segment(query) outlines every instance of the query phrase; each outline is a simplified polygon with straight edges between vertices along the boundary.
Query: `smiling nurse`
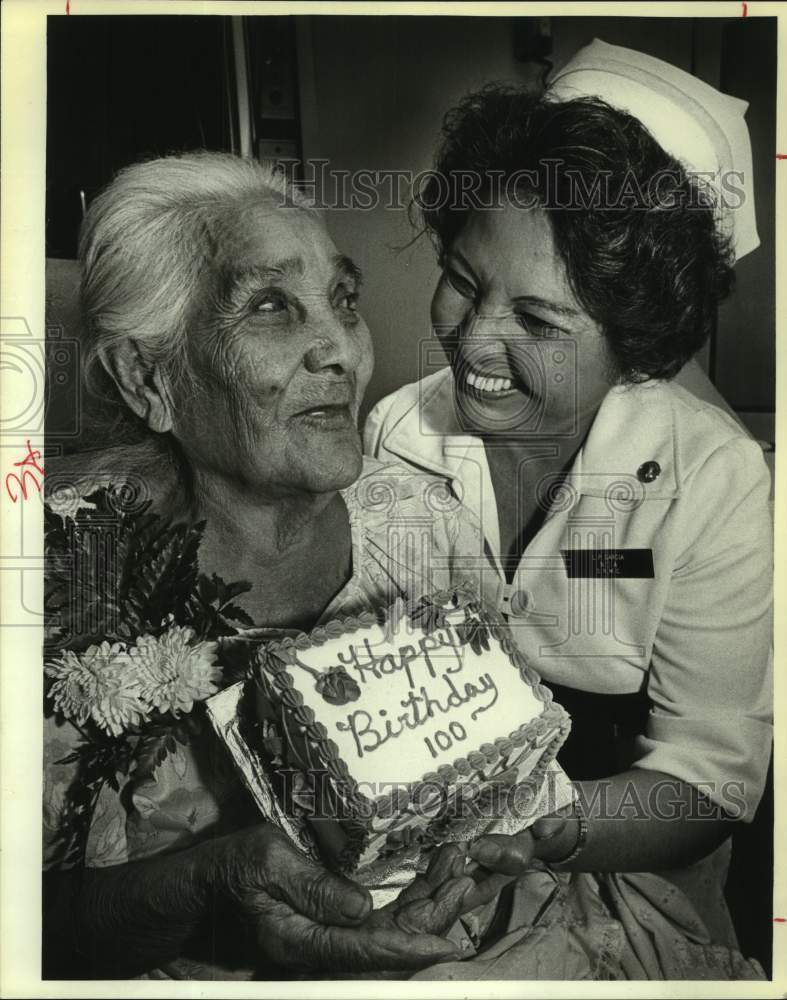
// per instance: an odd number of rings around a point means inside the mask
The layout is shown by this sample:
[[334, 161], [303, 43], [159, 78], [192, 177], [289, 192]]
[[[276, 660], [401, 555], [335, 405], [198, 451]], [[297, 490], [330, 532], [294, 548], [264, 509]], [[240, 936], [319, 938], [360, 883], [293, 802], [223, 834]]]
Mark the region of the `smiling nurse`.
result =
[[[742, 959], [722, 897], [733, 820], [751, 821], [762, 793], [771, 743], [771, 544], [768, 473], [759, 448], [726, 413], [699, 400], [671, 381], [709, 336], [717, 305], [731, 287], [733, 261], [757, 246], [745, 105], [656, 59], [595, 41], [564, 68], [543, 98], [495, 86], [470, 96], [447, 117], [435, 168], [455, 191], [469, 175], [488, 181], [464, 203], [447, 204], [428, 188], [421, 199], [425, 225], [438, 246], [442, 273], [432, 304], [432, 319], [451, 365], [377, 404], [366, 425], [369, 452], [440, 474], [482, 523], [484, 549], [465, 553], [468, 574], [477, 572], [486, 600], [507, 615], [516, 642], [571, 714], [573, 730], [560, 759], [585, 803], [547, 838], [529, 834], [483, 837], [470, 851], [484, 867], [524, 877], [535, 857], [561, 873], [566, 927], [577, 927], [571, 904], [617, 928], [605, 945], [603, 974], [615, 978], [742, 978], [761, 973]], [[746, 191], [733, 212], [689, 173], [739, 171]], [[493, 973], [525, 979], [534, 959], [525, 939]], [[569, 978], [564, 937], [547, 961], [540, 952], [538, 978]], [[524, 926], [514, 905], [507, 930]]]
[[[445, 256], [443, 274], [432, 302], [432, 318], [435, 329], [462, 330], [462, 337], [447, 337], [445, 343], [455, 378], [455, 399], [463, 429], [482, 437], [497, 504], [502, 563], [515, 567], [526, 544], [537, 530], [545, 513], [536, 494], [538, 484], [566, 469], [616, 378], [616, 363], [598, 323], [589, 317], [574, 296], [545, 211], [508, 205], [498, 212], [473, 212]], [[557, 356], [566, 358], [565, 373], [553, 372], [551, 385], [544, 384]], [[582, 369], [574, 367], [579, 356]]]

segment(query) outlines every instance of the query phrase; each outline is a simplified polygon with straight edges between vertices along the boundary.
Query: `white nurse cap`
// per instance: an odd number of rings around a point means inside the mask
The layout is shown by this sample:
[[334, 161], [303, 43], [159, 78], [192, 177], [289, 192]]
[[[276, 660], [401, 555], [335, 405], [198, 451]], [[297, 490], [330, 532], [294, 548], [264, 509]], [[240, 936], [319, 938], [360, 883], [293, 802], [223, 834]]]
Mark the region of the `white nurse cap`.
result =
[[[720, 222], [724, 232], [731, 236], [735, 257], [739, 259], [759, 246], [755, 215], [751, 145], [744, 115], [749, 103], [724, 94], [683, 70], [654, 57], [596, 39], [577, 53], [551, 80], [547, 96], [553, 100], [565, 101], [581, 97], [597, 97], [638, 119], [667, 153], [679, 161], [689, 172], [707, 176], [698, 178], [710, 182], [722, 198]], [[726, 188], [719, 185], [725, 174], [729, 180]]]

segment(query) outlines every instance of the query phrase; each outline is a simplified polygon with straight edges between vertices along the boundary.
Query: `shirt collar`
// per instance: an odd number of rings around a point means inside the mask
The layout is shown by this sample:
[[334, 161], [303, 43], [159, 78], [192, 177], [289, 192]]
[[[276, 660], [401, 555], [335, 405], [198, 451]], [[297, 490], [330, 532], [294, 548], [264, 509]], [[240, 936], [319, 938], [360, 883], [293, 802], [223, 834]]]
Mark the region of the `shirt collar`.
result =
[[468, 449], [479, 445], [479, 439], [463, 431], [458, 423], [454, 399], [454, 381], [451, 369], [447, 367], [417, 382], [415, 403], [385, 437], [386, 450], [427, 471], [440, 474], [449, 478], [461, 478], [459, 473]]
[[[679, 460], [676, 446], [675, 415], [669, 391], [663, 381], [651, 380], [635, 385], [616, 386], [610, 389], [598, 410], [584, 444], [577, 454], [572, 472], [577, 490], [584, 495], [610, 497], [613, 490], [623, 497], [630, 493], [630, 500], [674, 498], [680, 494]], [[648, 473], [656, 476], [649, 482]]]
[[[680, 494], [680, 473], [676, 442], [674, 410], [666, 384], [656, 379], [634, 385], [617, 386], [610, 389], [600, 406], [583, 445], [578, 452], [570, 472], [573, 487], [579, 494], [629, 500], [674, 498]], [[417, 401], [386, 436], [386, 449], [412, 464], [449, 478], [462, 480], [461, 468], [470, 448], [477, 455], [479, 440], [459, 428], [453, 396], [454, 386], [451, 368], [445, 368], [419, 383]], [[646, 470], [657, 475], [647, 482]]]

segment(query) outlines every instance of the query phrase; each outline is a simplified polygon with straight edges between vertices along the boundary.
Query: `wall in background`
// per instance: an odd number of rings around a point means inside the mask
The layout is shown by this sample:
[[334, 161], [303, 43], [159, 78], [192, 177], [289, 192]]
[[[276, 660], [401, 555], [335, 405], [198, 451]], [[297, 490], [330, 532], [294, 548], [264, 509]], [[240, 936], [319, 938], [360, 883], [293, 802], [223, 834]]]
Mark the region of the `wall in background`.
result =
[[714, 345], [713, 369], [717, 386], [759, 438], [774, 440], [775, 380], [775, 231], [776, 111], [776, 39], [775, 18], [745, 20], [736, 18], [723, 25], [719, 79], [720, 89], [750, 102], [746, 117], [752, 142], [755, 196], [760, 247], [742, 260], [736, 268], [737, 287], [734, 294], [720, 309], [718, 330]]
[[123, 167], [138, 160], [196, 148], [228, 151], [232, 146], [234, 81], [231, 76], [230, 18], [215, 16], [105, 16], [73, 17], [62, 15], [47, 18], [47, 152], [46, 245], [48, 258], [75, 258], [82, 211], [80, 190], [88, 202]]

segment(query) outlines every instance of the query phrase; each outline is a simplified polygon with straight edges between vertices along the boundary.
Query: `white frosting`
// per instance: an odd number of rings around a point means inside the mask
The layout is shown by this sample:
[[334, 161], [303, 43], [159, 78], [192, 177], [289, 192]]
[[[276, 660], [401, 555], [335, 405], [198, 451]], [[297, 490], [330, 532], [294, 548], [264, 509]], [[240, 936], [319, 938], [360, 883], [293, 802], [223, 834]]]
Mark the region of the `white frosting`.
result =
[[[468, 644], [463, 644], [450, 624], [429, 634], [411, 627], [405, 618], [389, 640], [377, 625], [304, 650], [295, 650], [300, 661], [320, 673], [341, 665], [361, 690], [361, 697], [342, 706], [328, 703], [316, 687], [316, 679], [309, 670], [293, 665], [288, 667], [297, 692], [327, 730], [364, 795], [374, 799], [395, 784], [419, 781], [425, 774], [511, 734], [523, 724], [540, 715], [544, 707], [499, 644], [490, 634], [490, 650], [477, 655]], [[462, 614], [448, 617], [462, 621]]]

